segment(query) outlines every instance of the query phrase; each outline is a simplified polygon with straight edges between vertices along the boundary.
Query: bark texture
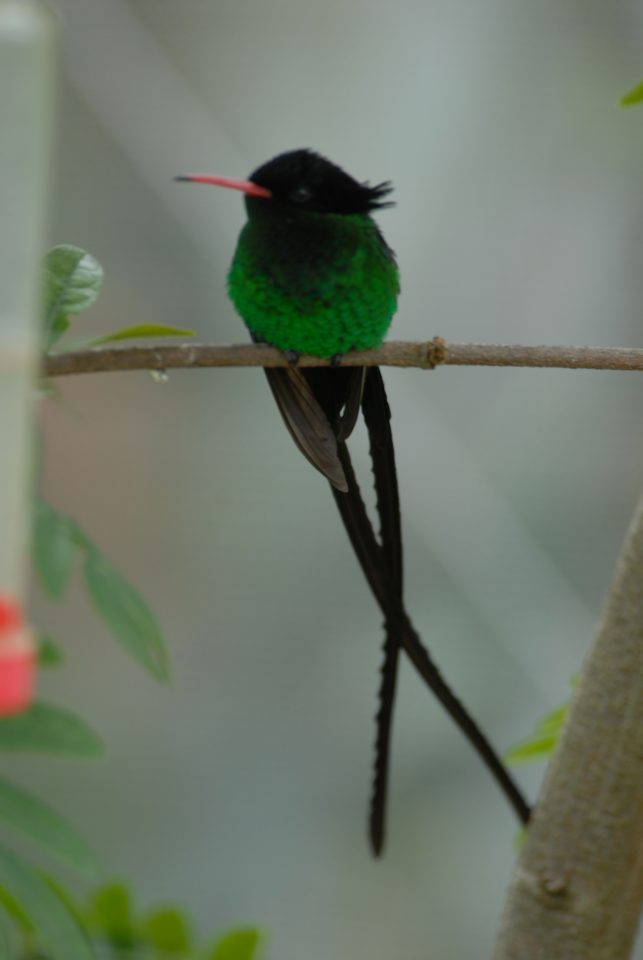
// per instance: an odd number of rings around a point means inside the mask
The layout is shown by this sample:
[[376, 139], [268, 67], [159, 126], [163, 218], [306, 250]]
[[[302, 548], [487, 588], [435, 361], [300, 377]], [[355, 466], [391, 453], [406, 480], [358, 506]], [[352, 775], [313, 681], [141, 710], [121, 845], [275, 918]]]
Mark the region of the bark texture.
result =
[[496, 960], [624, 960], [632, 954], [643, 897], [643, 498], [634, 516], [558, 750], [554, 755], [510, 887], [494, 956]]

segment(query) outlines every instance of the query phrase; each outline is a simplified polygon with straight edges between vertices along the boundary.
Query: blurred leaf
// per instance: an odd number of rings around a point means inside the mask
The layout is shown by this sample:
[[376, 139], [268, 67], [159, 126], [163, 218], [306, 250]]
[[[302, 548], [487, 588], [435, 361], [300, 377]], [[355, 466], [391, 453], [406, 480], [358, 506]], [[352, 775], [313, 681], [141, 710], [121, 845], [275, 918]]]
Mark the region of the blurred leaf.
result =
[[64, 653], [56, 642], [49, 636], [49, 635], [37, 634], [38, 655], [38, 663], [41, 668], [49, 668], [59, 666], [64, 660]]
[[254, 928], [237, 928], [226, 933], [217, 942], [211, 952], [206, 955], [208, 960], [254, 960], [260, 941], [260, 933]]
[[15, 960], [15, 953], [12, 949], [11, 945], [10, 928], [10, 920], [5, 910], [0, 907], [0, 960]]
[[43, 284], [45, 343], [47, 351], [56, 343], [69, 327], [68, 315], [80, 313], [94, 303], [100, 292], [103, 280], [102, 268], [95, 258], [80, 248], [68, 245], [61, 245], [52, 248], [44, 258], [44, 277]]
[[545, 715], [537, 724], [534, 733], [528, 738], [511, 747], [505, 754], [505, 759], [510, 763], [521, 763], [541, 760], [546, 758], [552, 753], [556, 746], [570, 706], [566, 704]]
[[53, 960], [93, 960], [94, 955], [86, 936], [49, 886], [35, 870], [21, 858], [8, 849], [0, 846], [0, 883], [21, 906], [32, 922], [40, 943]]
[[100, 739], [85, 723], [82, 719], [62, 708], [36, 701], [30, 709], [20, 714], [0, 718], [0, 751], [21, 751], [26, 750], [74, 756], [93, 757], [100, 755], [103, 749]]
[[[511, 747], [504, 756], [508, 763], [517, 763], [537, 761], [545, 759], [553, 752], [556, 747], [570, 708], [570, 701], [568, 701], [547, 714], [537, 722], [533, 734], [526, 739]], [[577, 688], [580, 678], [579, 674], [575, 674], [570, 677], [569, 683], [572, 690]]]
[[76, 921], [79, 927], [88, 935], [86, 923], [77, 904], [70, 893], [63, 887], [59, 881], [50, 875], [39, 870], [40, 875], [48, 885]]
[[160, 324], [139, 324], [99, 337], [87, 342], [84, 346], [93, 347], [117, 341], [132, 339], [174, 337], [192, 337], [196, 333], [192, 330]]
[[120, 948], [131, 948], [137, 945], [139, 939], [133, 917], [130, 891], [122, 883], [112, 883], [101, 888], [95, 893], [90, 904], [88, 914], [91, 927], [100, 936], [105, 938], [114, 946]]
[[545, 736], [538, 736], [534, 736], [510, 748], [505, 754], [505, 758], [508, 763], [515, 764], [543, 760], [550, 756], [557, 744], [558, 737], [553, 735]]
[[68, 518], [75, 546], [80, 550], [87, 550], [93, 546], [92, 542], [88, 536], [76, 521]]
[[143, 920], [141, 928], [145, 940], [161, 954], [185, 956], [193, 949], [193, 942], [186, 919], [182, 913], [176, 908], [165, 908], [154, 911]]
[[527, 837], [527, 827], [523, 825], [524, 826], [519, 827], [514, 836], [514, 849], [517, 856], [520, 853], [523, 847]]
[[60, 340], [69, 328], [70, 323], [67, 315], [61, 313], [54, 314], [45, 329], [45, 341], [44, 343], [46, 353]]
[[625, 107], [637, 104], [643, 101], [643, 83], [642, 81], [620, 98], [620, 105]]
[[67, 864], [90, 876], [95, 876], [97, 867], [94, 857], [76, 831], [54, 811], [30, 793], [0, 778], [0, 820], [18, 830], [25, 836]]
[[85, 551], [84, 574], [85, 582], [94, 607], [116, 639], [158, 680], [165, 681], [169, 678], [169, 662], [163, 637], [155, 616], [134, 588], [107, 560], [75, 521], [60, 514], [41, 499], [36, 505], [34, 536], [34, 561], [43, 587], [52, 598], [59, 598], [69, 578], [75, 548]]
[[21, 905], [9, 892], [0, 885], [0, 904], [3, 910], [19, 928], [24, 935], [33, 932], [33, 924]]
[[114, 636], [133, 657], [159, 681], [167, 681], [169, 674], [168, 658], [164, 641], [159, 625], [153, 613], [127, 580], [119, 573], [95, 547], [91, 546], [87, 549], [84, 567], [85, 581], [94, 607]]
[[52, 599], [58, 599], [62, 594], [68, 581], [75, 550], [75, 525], [72, 521], [60, 514], [44, 501], [39, 499], [35, 503], [34, 515], [33, 552], [35, 568], [43, 588]]
[[537, 724], [536, 728], [536, 732], [541, 735], [552, 735], [558, 738], [569, 709], [569, 704], [564, 704], [543, 717]]

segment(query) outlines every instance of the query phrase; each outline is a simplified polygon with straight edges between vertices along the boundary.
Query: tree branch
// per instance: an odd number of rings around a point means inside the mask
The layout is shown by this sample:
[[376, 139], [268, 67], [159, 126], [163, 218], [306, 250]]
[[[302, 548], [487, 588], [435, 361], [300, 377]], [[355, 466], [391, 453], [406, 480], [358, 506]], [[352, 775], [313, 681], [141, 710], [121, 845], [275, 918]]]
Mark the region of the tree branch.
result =
[[552, 759], [511, 884], [494, 956], [495, 960], [615, 960], [630, 956], [643, 898], [643, 497], [631, 524], [590, 653], [559, 746]]
[[[643, 348], [497, 345], [475, 344], [450, 344], [438, 337], [426, 342], [391, 341], [377, 349], [346, 354], [341, 361], [344, 366], [391, 366], [430, 369], [440, 365], [569, 368], [570, 369], [643, 370]], [[168, 345], [123, 347], [101, 347], [44, 357], [43, 373], [50, 377], [74, 374], [138, 370], [163, 370], [180, 368], [257, 366], [274, 367], [287, 365], [288, 361], [282, 352], [272, 347], [259, 344], [226, 345], [188, 343]], [[313, 356], [301, 356], [299, 367], [327, 366], [328, 361]]]

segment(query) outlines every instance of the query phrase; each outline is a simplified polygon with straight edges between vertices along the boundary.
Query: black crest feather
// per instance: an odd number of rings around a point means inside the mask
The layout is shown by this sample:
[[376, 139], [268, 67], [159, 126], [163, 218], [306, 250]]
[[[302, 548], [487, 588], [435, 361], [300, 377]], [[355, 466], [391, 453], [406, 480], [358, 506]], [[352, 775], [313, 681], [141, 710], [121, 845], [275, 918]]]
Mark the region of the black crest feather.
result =
[[319, 154], [309, 149], [298, 149], [278, 155], [255, 170], [250, 176], [250, 180], [270, 190], [274, 199], [290, 206], [315, 212], [342, 214], [367, 214], [376, 209], [392, 206], [392, 202], [383, 200], [392, 190], [392, 184], [388, 181], [373, 185], [359, 182], [338, 166]]

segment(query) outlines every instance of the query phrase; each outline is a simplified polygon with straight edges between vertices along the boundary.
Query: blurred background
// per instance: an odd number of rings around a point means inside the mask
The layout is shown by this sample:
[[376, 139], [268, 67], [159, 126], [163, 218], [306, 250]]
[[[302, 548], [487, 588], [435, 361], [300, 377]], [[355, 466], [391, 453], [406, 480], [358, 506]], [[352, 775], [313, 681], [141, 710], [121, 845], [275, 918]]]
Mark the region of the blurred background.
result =
[[[67, 645], [69, 665], [43, 681], [43, 696], [81, 711], [103, 735], [110, 749], [105, 762], [15, 760], [11, 770], [28, 786], [39, 788], [92, 839], [107, 873], [130, 879], [144, 904], [178, 899], [193, 910], [203, 935], [236, 923], [257, 923], [267, 932], [269, 960], [477, 958], [489, 955], [514, 856], [516, 821], [472, 751], [404, 664], [395, 730], [388, 845], [381, 863], [369, 857], [366, 826], [381, 625], [323, 481], [298, 454], [281, 423], [260, 370], [173, 371], [165, 384], [142, 372], [67, 379], [44, 408], [44, 493], [55, 507], [74, 516], [147, 598], [163, 624], [173, 655], [173, 684], [163, 690], [135, 669], [96, 622], [79, 581], [59, 608], [36, 597], [38, 621]], [[620, 111], [618, 98], [643, 76], [643, 13], [635, 1], [403, 0], [396, 4], [350, 0], [56, 0], [63, 38], [51, 242], [82, 245], [101, 261], [107, 274], [103, 297], [74, 333], [89, 336], [139, 322], [192, 326], [203, 341], [232, 342], [247, 338], [225, 295], [225, 276], [244, 215], [238, 195], [172, 183], [174, 174], [200, 169], [241, 177], [281, 150], [310, 145], [361, 179], [394, 181], [397, 206], [378, 218], [401, 266], [403, 293], [391, 336], [402, 339], [640, 346], [643, 296], [643, 110]], [[448, 678], [501, 751], [526, 735], [538, 717], [567, 697], [569, 679], [582, 662], [643, 476], [640, 377], [623, 373], [448, 368], [431, 372], [386, 370], [398, 452], [409, 610]], [[516, 772], [534, 799], [541, 767]], [[371, 485], [365, 443], [357, 440], [363, 483]]]

